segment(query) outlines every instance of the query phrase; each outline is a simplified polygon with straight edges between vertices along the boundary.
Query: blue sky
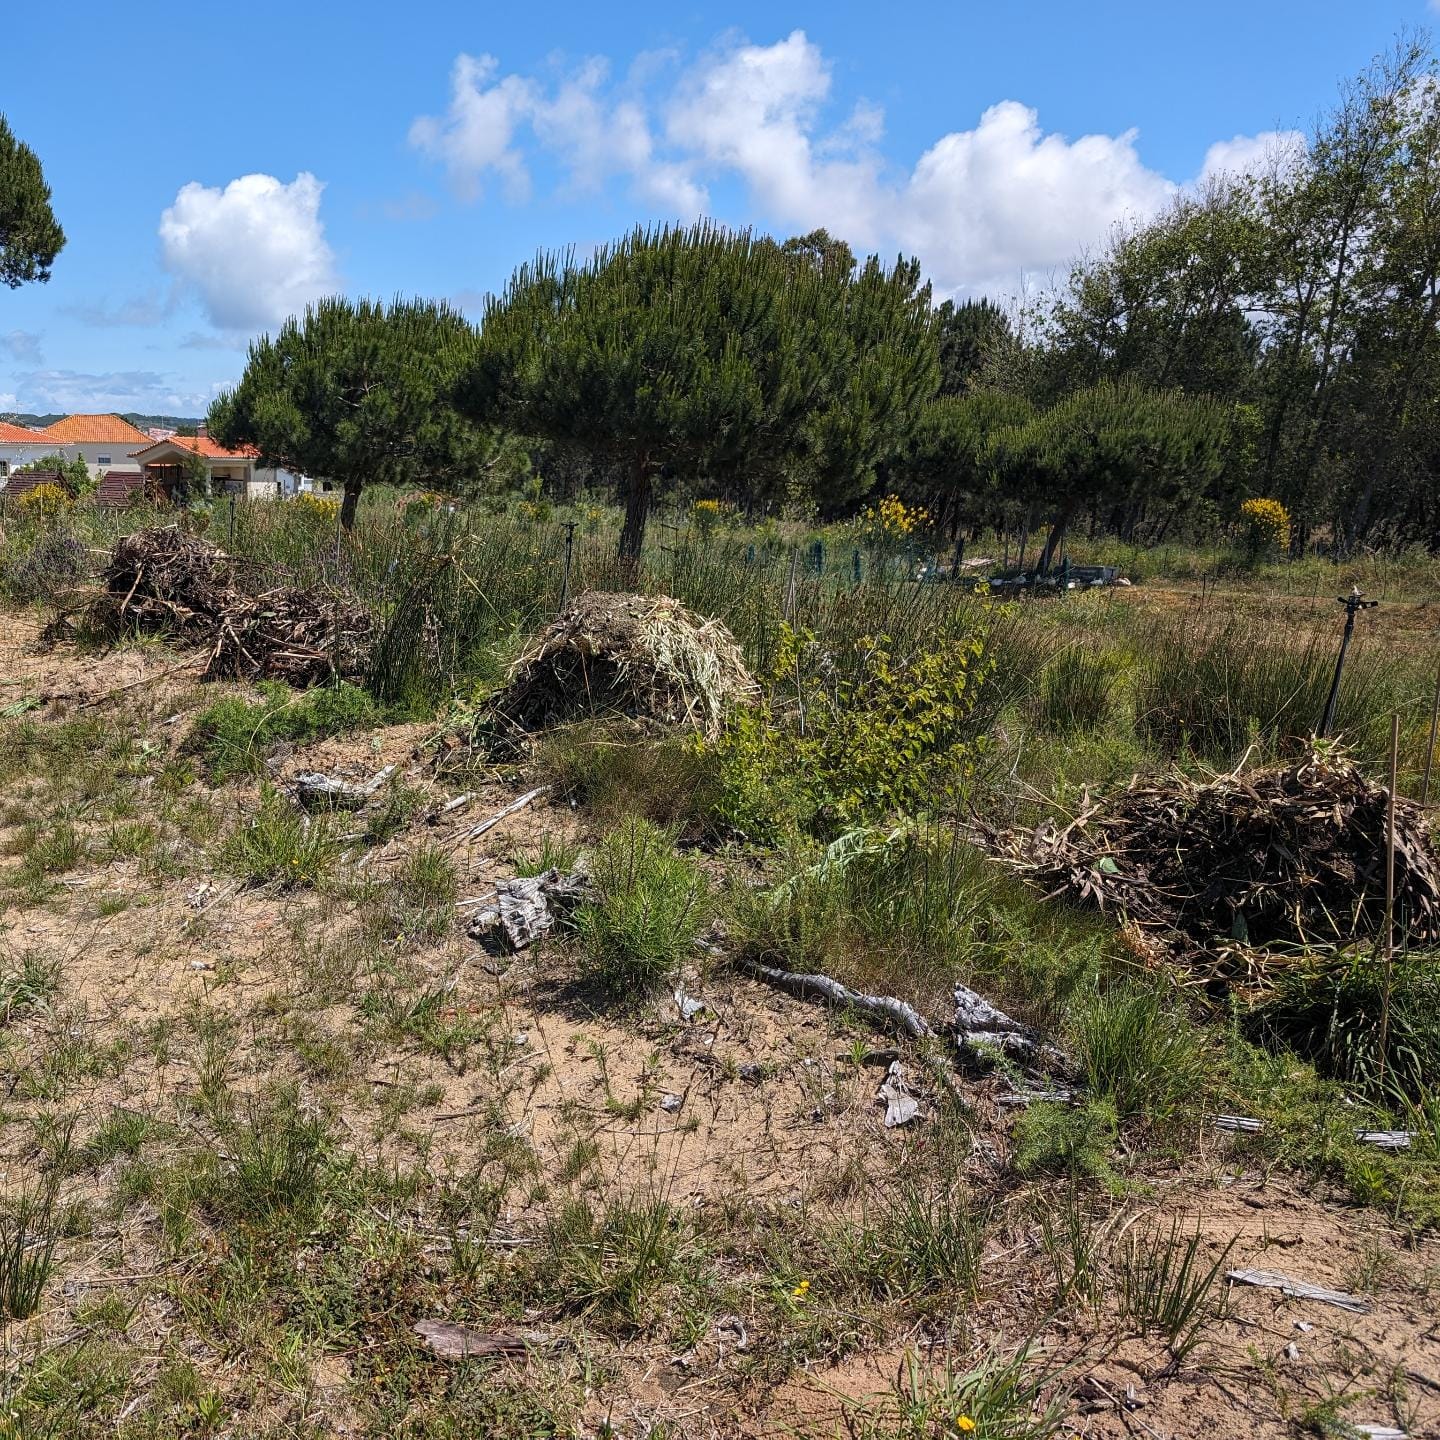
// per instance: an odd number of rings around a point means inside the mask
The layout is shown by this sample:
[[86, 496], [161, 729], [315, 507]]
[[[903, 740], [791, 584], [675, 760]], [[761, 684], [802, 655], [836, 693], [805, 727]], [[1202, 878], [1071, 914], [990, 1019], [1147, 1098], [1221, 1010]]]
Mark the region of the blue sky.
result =
[[641, 5], [445, 3], [319, 5], [251, 0], [239, 7], [67, 2], [28, 9], [0, 73], [0, 109], [42, 159], [69, 242], [48, 285], [0, 292], [0, 411], [136, 409], [196, 414], [240, 372], [247, 340], [321, 292], [448, 296], [477, 315], [480, 298], [540, 247], [592, 246], [643, 220], [713, 218], [790, 235], [823, 224], [861, 250], [914, 253], [946, 293], [1005, 293], [1046, 282], [1118, 220], [1151, 213], [1206, 173], [1243, 166], [1329, 105], [1339, 81], [1431, 14], [1424, 0], [1251, 0], [1247, 3], [1010, 3]]

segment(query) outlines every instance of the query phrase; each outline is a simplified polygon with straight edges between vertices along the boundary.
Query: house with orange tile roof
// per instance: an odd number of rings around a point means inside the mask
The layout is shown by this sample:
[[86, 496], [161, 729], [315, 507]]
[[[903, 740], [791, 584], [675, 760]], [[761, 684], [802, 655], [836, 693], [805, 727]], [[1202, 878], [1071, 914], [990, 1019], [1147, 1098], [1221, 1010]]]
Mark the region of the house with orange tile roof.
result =
[[95, 479], [110, 470], [137, 471], [141, 468], [130, 456], [136, 448], [150, 444], [149, 436], [115, 414], [78, 414], [64, 417], [39, 432], [49, 446], [49, 453], [61, 453], [68, 459], [83, 458]]
[[198, 456], [206, 466], [208, 493], [213, 496], [231, 495], [241, 499], [276, 499], [293, 487], [286, 472], [259, 464], [260, 452], [249, 445], [231, 449], [214, 440], [202, 422], [195, 436], [174, 435], [129, 452], [129, 460], [142, 470], [148, 482], [153, 482], [153, 493], [171, 494], [181, 489], [193, 456]]
[[56, 447], [42, 433], [12, 423], [0, 421], [0, 489], [4, 488], [6, 482], [12, 472], [55, 452]]

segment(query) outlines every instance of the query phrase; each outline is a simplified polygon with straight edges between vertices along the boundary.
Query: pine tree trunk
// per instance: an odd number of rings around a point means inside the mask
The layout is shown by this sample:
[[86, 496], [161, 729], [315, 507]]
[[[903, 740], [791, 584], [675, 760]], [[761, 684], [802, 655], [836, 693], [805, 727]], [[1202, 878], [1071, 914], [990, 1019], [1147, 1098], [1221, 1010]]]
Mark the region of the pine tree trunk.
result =
[[642, 455], [636, 459], [625, 498], [625, 517], [620, 537], [618, 557], [633, 566], [638, 564], [642, 550], [652, 495], [652, 473], [650, 461]]
[[1064, 505], [1057, 511], [1037, 569], [1039, 574], [1044, 575], [1049, 573], [1049, 569], [1064, 537], [1070, 521], [1078, 507], [1079, 500], [1072, 500]]
[[347, 532], [353, 529], [363, 482], [359, 480], [346, 480], [340, 517], [341, 526]]

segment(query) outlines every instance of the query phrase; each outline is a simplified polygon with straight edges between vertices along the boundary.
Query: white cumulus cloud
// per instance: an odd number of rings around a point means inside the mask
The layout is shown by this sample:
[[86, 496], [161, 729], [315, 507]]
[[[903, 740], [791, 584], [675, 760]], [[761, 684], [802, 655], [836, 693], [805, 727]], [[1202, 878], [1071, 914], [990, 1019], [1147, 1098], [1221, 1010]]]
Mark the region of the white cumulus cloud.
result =
[[839, 128], [827, 133], [820, 127], [822, 108], [831, 91], [831, 70], [819, 48], [798, 30], [771, 46], [740, 44], [716, 53], [682, 76], [666, 106], [666, 136], [694, 167], [739, 175], [769, 216], [807, 229], [823, 225], [867, 245], [874, 234], [884, 194], [880, 180], [881, 158], [874, 148], [884, 124], [880, 111], [863, 102]]
[[496, 79], [500, 62], [491, 55], [460, 54], [452, 67], [450, 105], [444, 117], [421, 116], [412, 123], [409, 139], [413, 145], [443, 162], [458, 192], [468, 199], [479, 198], [481, 179], [492, 172], [500, 176], [510, 199], [519, 201], [529, 195], [529, 174], [516, 141], [516, 131], [534, 106], [536, 83], [515, 74]]
[[196, 294], [213, 324], [224, 330], [252, 330], [275, 326], [313, 299], [337, 288], [334, 261], [319, 213], [323, 183], [306, 171], [287, 184], [272, 176], [257, 173], [236, 178], [222, 189], [192, 182], [183, 186], [161, 219], [159, 230], [164, 264], [182, 286]]
[[1118, 136], [1090, 135], [1071, 140], [1042, 130], [1036, 110], [1009, 99], [987, 109], [974, 129], [946, 134], [920, 157], [902, 192], [895, 216], [896, 237], [918, 254], [945, 288], [1015, 285], [1023, 276], [1064, 264], [1075, 252], [1100, 239], [1115, 223], [1156, 213], [1176, 194], [1177, 184], [1142, 164], [1132, 131]]
[[598, 190], [615, 180], [661, 215], [687, 220], [707, 212], [717, 183], [740, 184], [747, 213], [759, 225], [794, 231], [823, 226], [857, 248], [916, 253], [941, 292], [1013, 290], [1064, 265], [1120, 222], [1142, 220], [1162, 210], [1181, 189], [1282, 155], [1299, 140], [1291, 131], [1236, 137], [1213, 144], [1197, 177], [1169, 177], [1143, 162], [1135, 131], [1069, 137], [1045, 130], [1037, 109], [1010, 98], [985, 108], [973, 126], [944, 133], [909, 162], [885, 154], [883, 110], [863, 99], [836, 115], [831, 63], [801, 29], [767, 46], [730, 35], [686, 67], [669, 57], [643, 57], [616, 81], [606, 60], [593, 58], [545, 79], [504, 73], [494, 56], [457, 58], [445, 115], [420, 117], [411, 125], [411, 143], [444, 166], [457, 193], [475, 199], [489, 178], [498, 177], [508, 200], [528, 199], [543, 159], [562, 172], [556, 195]]
[[1230, 176], [1242, 177], [1248, 174], [1264, 174], [1277, 167], [1282, 168], [1298, 161], [1305, 153], [1307, 143], [1303, 134], [1294, 130], [1262, 132], [1252, 136], [1237, 135], [1228, 140], [1218, 141], [1208, 147], [1198, 178], [1201, 183]]

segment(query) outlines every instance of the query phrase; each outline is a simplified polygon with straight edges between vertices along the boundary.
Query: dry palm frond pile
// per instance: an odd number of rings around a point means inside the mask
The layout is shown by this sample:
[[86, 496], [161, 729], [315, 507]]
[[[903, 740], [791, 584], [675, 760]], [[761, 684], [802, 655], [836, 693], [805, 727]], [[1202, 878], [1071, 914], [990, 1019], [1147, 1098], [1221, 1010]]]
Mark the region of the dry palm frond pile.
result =
[[719, 620], [702, 620], [669, 597], [591, 591], [578, 597], [526, 650], [513, 665], [507, 683], [491, 703], [494, 714], [504, 723], [530, 733], [585, 715], [615, 715], [690, 727], [711, 738], [718, 734], [731, 707], [751, 702], [757, 692], [735, 638]]
[[[1222, 775], [1203, 783], [1176, 774], [1157, 781], [1134, 780], [1126, 790], [1091, 807], [1063, 828], [1049, 821], [1032, 831], [990, 832], [986, 838], [996, 856], [1051, 893], [1091, 903], [1163, 937], [1185, 956], [1345, 943], [1374, 938], [1384, 927], [1388, 790], [1372, 784], [1344, 757], [1315, 753], [1288, 767]], [[1396, 803], [1395, 933], [1422, 945], [1440, 940], [1440, 862], [1419, 807], [1403, 798]]]
[[102, 578], [102, 592], [85, 597], [90, 626], [109, 635], [142, 631], [213, 646], [205, 678], [279, 679], [300, 687], [337, 677], [352, 678], [364, 672], [370, 652], [375, 622], [353, 595], [285, 586], [258, 593], [241, 579], [242, 564], [199, 537], [171, 525], [137, 532], [118, 540]]

